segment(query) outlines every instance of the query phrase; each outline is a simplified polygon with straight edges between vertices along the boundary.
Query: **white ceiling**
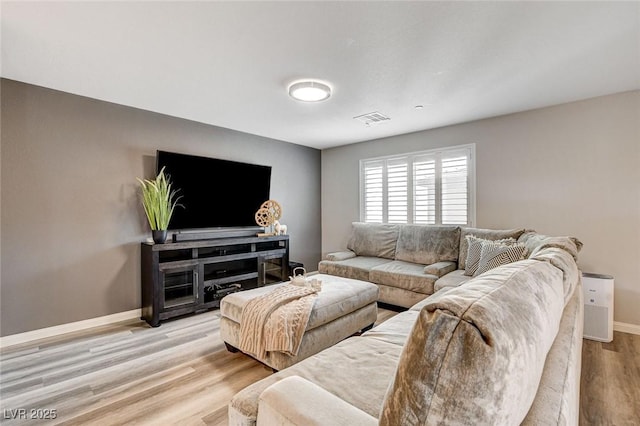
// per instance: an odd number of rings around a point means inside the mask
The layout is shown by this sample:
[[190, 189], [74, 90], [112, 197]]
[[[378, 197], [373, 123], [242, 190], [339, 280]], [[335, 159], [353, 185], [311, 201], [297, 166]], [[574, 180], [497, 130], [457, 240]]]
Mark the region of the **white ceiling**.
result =
[[[640, 2], [198, 2], [1, 2], [2, 77], [321, 149], [640, 88]], [[306, 76], [327, 81], [335, 88], [332, 98], [321, 104], [300, 103], [289, 98], [285, 87], [292, 81]], [[352, 117], [375, 111], [391, 116], [391, 120], [370, 128]]]

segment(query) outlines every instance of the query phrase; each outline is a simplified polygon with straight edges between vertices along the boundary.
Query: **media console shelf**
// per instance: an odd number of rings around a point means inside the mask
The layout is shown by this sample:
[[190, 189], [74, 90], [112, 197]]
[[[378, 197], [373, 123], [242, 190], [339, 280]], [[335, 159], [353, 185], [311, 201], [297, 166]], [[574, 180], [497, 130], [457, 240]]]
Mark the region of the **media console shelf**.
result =
[[178, 316], [220, 307], [220, 300], [227, 294], [237, 291], [250, 289], [287, 280], [289, 275], [289, 235], [262, 237], [239, 237], [157, 244], [144, 242], [141, 247], [142, 269], [142, 318], [153, 327], [159, 326], [161, 321]]

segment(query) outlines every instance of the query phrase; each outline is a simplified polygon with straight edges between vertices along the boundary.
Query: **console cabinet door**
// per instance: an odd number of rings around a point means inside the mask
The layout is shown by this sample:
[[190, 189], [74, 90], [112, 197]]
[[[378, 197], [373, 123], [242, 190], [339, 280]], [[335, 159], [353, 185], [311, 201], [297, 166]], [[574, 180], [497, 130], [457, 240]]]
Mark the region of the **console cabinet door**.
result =
[[259, 286], [268, 285], [286, 281], [288, 280], [288, 263], [286, 255], [268, 255], [266, 256], [260, 256], [258, 265], [259, 267]]
[[163, 311], [191, 307], [197, 304], [199, 300], [198, 283], [198, 265], [192, 265], [183, 267], [161, 269], [160, 274], [160, 290], [161, 310]]

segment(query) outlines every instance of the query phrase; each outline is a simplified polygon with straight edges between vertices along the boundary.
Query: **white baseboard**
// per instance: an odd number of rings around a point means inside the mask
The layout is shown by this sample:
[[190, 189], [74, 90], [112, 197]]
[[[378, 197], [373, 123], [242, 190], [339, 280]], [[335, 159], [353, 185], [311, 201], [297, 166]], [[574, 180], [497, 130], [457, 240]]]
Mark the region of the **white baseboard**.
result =
[[613, 327], [615, 331], [623, 332], [638, 335], [640, 335], [640, 325], [618, 322], [614, 321], [614, 327]]
[[141, 309], [137, 309], [129, 311], [122, 312], [105, 316], [64, 324], [12, 335], [0, 337], [0, 348], [3, 348], [19, 344], [27, 343], [36, 340], [52, 337], [63, 334], [80, 331], [94, 327], [106, 325], [132, 319], [139, 319], [141, 316]]

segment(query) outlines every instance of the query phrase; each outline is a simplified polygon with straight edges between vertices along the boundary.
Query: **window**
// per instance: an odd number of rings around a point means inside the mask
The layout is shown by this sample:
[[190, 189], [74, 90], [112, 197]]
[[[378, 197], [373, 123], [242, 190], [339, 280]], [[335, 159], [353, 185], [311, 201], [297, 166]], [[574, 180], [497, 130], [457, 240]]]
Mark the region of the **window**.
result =
[[472, 225], [475, 220], [475, 205], [474, 144], [426, 151], [402, 155], [363, 160], [360, 161], [361, 220], [365, 222], [458, 225]]

